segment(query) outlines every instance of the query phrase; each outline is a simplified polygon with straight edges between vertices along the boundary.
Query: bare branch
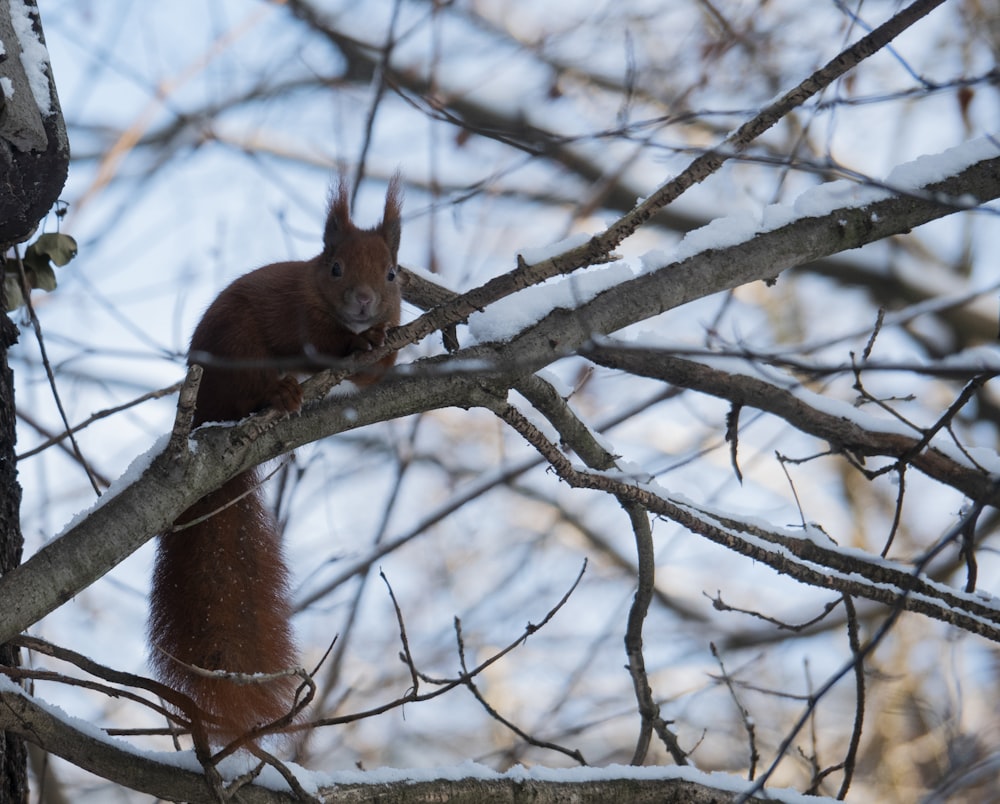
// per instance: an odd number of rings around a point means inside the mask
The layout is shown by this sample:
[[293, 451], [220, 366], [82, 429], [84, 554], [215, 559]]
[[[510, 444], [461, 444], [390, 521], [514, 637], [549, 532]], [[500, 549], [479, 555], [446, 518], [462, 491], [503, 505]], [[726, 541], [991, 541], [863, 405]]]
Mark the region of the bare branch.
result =
[[[588, 346], [583, 353], [596, 363], [642, 376], [653, 377], [673, 384], [724, 398], [777, 415], [800, 430], [828, 441], [834, 450], [852, 456], [883, 456], [895, 459], [893, 466], [908, 464], [936, 480], [957, 489], [971, 499], [1000, 504], [1000, 497], [989, 474], [980, 468], [960, 463], [939, 448], [928, 446], [931, 436], [945, 425], [967, 401], [968, 397], [964, 392], [935, 426], [926, 431], [914, 427], [914, 436], [901, 435], [896, 428], [877, 429], [873, 426], [865, 426], [845, 408], [844, 416], [832, 414], [826, 400], [803, 388], [792, 378], [765, 379], [748, 373], [744, 359], [716, 359], [712, 365], [672, 356], [670, 351], [606, 342]], [[980, 387], [988, 378], [984, 375], [970, 384]], [[732, 365], [728, 371], [720, 366]]]

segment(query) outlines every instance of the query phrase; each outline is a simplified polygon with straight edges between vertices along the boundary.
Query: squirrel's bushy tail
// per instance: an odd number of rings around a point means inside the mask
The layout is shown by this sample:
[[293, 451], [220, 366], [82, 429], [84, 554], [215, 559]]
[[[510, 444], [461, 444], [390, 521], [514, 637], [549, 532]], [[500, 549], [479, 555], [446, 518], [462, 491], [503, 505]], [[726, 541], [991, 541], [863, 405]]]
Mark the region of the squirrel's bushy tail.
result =
[[280, 534], [259, 497], [257, 472], [248, 470], [193, 505], [178, 521], [179, 526], [207, 515], [208, 519], [160, 537], [153, 577], [149, 631], [152, 664], [161, 682], [189, 696], [207, 715], [203, 724], [212, 739], [232, 740], [258, 725], [274, 721], [290, 712], [298, 679], [287, 676], [260, 683], [242, 683], [192, 672], [187, 664], [209, 671], [245, 674], [272, 674], [296, 666], [296, 649], [290, 624], [291, 606]]

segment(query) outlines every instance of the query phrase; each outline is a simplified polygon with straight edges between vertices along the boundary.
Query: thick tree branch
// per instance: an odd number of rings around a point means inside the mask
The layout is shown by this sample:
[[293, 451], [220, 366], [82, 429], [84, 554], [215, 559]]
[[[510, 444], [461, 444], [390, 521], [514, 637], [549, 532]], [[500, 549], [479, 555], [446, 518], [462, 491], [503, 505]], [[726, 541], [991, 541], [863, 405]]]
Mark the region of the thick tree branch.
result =
[[[514, 775], [494, 779], [484, 778], [446, 780], [447, 792], [442, 793], [442, 782], [405, 780], [385, 785], [360, 784], [339, 784], [336, 789], [336, 799], [330, 799], [331, 804], [416, 804], [434, 804], [443, 800], [442, 795], [451, 804], [563, 804], [568, 801], [577, 804], [604, 804], [611, 801], [621, 804], [718, 804], [733, 798], [741, 782], [733, 779], [732, 785], [714, 787], [710, 782], [711, 777], [691, 773], [690, 778], [663, 773], [663, 778], [630, 778], [622, 767], [622, 776], [609, 780], [594, 779], [587, 781], [552, 781], [518, 778]], [[776, 797], [767, 794], [748, 798], [748, 802], [774, 802]], [[816, 798], [817, 804], [830, 799]], [[579, 774], [586, 779], [586, 770]]]
[[[367, 424], [443, 407], [477, 405], [483, 377], [511, 388], [522, 378], [591, 342], [594, 333], [607, 334], [690, 301], [752, 281], [772, 278], [791, 266], [901, 232], [956, 211], [941, 198], [975, 197], [980, 203], [1000, 195], [1000, 155], [981, 160], [947, 178], [901, 195], [889, 195], [864, 207], [846, 206], [817, 217], [799, 219], [731, 246], [709, 249], [614, 286], [573, 310], [557, 309], [505, 342], [482, 344], [399, 368], [384, 381], [353, 396], [311, 404], [299, 416], [283, 420], [267, 411], [234, 428], [204, 427], [195, 434], [198, 449], [173, 461], [166, 455], [155, 456], [137, 480], [131, 473], [120, 492], [107, 494], [97, 508], [0, 581], [0, 641], [11, 638], [83, 589], [169, 524], [193, 502], [240, 471], [313, 441]], [[421, 338], [426, 331], [458, 322], [483, 294], [475, 289], [389, 334], [394, 347]], [[330, 384], [322, 375], [307, 381], [307, 388]], [[353, 359], [340, 373], [354, 373], [363, 363]], [[378, 360], [379, 350], [369, 353], [368, 360]]]
[[[361, 772], [348, 773], [324, 790], [311, 791], [318, 801], [339, 804], [350, 802], [356, 804], [433, 802], [442, 801], [442, 786], [447, 788], [446, 799], [454, 804], [512, 804], [523, 801], [557, 804], [566, 800], [596, 804], [612, 800], [626, 804], [711, 804], [748, 788], [745, 780], [669, 769], [639, 769], [633, 774], [623, 767], [618, 779], [598, 778], [588, 769], [581, 769], [575, 781], [570, 772], [560, 771], [561, 781], [548, 781], [541, 777], [486, 772], [470, 775], [467, 768], [458, 773], [443, 773], [439, 780], [427, 780], [426, 774], [376, 784]], [[0, 689], [0, 729], [16, 733], [79, 766], [118, 784], [165, 799], [186, 801], [195, 804], [217, 804], [219, 799], [203, 774], [179, 767], [174, 756], [132, 751], [128, 744], [108, 738], [100, 738], [59, 718], [28, 695], [8, 685]], [[280, 804], [301, 801], [289, 793], [272, 790], [258, 784], [240, 786], [237, 800], [246, 804]], [[753, 802], [774, 801], [772, 796], [749, 798]]]
[[[135, 752], [128, 743], [95, 736], [90, 728], [80, 728], [53, 713], [49, 707], [36, 702], [34, 698], [7, 681], [0, 682], [0, 729], [14, 733], [54, 754], [115, 783], [165, 799], [186, 801], [192, 804], [217, 804], [219, 800], [205, 773], [179, 768], [172, 755], [157, 756], [154, 752]], [[240, 800], [250, 804], [275, 804], [297, 801], [293, 796], [249, 784], [240, 790]]]

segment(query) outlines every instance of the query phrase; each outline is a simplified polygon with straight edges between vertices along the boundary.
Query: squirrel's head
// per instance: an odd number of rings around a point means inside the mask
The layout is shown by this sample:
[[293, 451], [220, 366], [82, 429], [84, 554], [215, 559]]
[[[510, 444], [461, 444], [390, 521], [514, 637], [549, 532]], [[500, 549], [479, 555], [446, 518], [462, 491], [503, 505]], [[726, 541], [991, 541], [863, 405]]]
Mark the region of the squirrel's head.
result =
[[401, 196], [400, 179], [397, 173], [389, 182], [382, 219], [377, 226], [367, 229], [358, 228], [350, 218], [348, 185], [343, 178], [332, 195], [323, 238], [323, 251], [317, 260], [320, 293], [335, 315], [347, 327], [358, 334], [378, 324], [398, 325], [401, 294], [397, 257], [401, 234]]

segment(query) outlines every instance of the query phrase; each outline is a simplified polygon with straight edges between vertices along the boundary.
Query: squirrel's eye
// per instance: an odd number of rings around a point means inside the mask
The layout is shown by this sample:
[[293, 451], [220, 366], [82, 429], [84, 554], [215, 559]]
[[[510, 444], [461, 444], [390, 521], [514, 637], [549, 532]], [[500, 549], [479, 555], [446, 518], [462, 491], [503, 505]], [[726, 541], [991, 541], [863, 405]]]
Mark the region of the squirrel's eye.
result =
[[395, 266], [389, 268], [387, 275], [387, 279], [391, 282], [395, 280], [397, 275], [397, 270]]
[[331, 268], [331, 275], [335, 277], [341, 277], [343, 274], [343, 267], [339, 261], [333, 261]]

